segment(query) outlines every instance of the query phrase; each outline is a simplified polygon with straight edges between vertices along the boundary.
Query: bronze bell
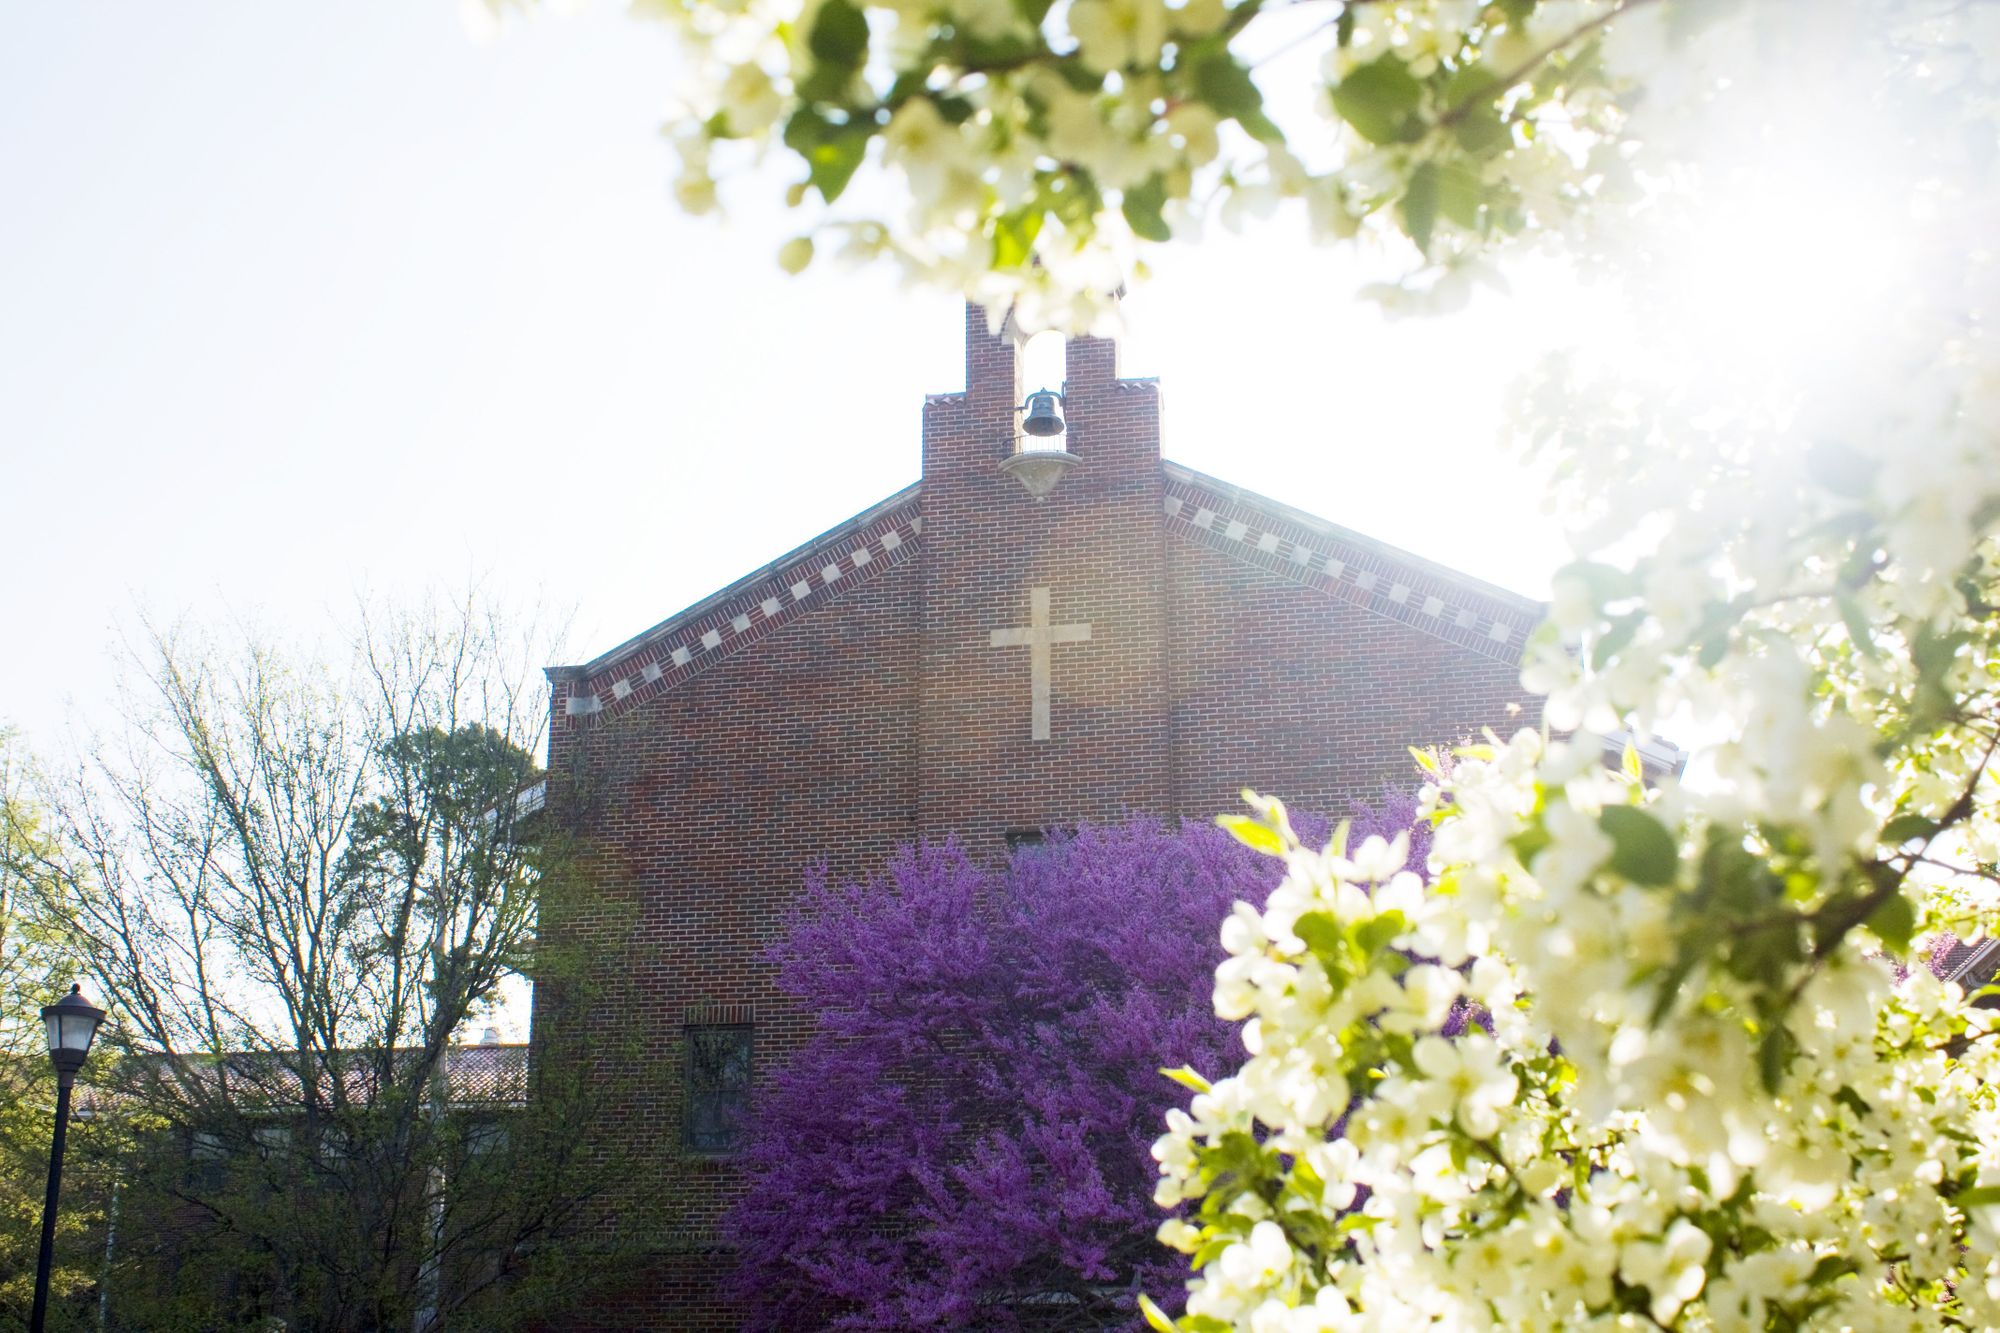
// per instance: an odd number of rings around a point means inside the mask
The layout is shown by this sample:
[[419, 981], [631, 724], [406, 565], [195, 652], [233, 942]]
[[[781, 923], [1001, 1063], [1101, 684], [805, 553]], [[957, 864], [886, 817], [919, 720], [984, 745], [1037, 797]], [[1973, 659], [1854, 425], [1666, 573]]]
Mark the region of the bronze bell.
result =
[[1060, 395], [1050, 390], [1040, 390], [1030, 394], [1024, 407], [1026, 415], [1021, 428], [1029, 436], [1046, 437], [1062, 434], [1066, 427], [1059, 410]]

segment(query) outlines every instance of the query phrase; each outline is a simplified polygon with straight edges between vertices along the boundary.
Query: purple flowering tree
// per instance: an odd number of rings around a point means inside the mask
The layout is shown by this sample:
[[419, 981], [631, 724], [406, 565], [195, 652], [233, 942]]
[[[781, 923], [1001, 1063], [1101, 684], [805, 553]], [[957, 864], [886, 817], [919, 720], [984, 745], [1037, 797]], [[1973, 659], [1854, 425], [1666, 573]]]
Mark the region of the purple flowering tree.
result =
[[1151, 1150], [1165, 1109], [1190, 1096], [1157, 1072], [1165, 1064], [1224, 1070], [1240, 1060], [1234, 1027], [1215, 1018], [1211, 998], [1219, 925], [1236, 899], [1262, 903], [1282, 868], [1209, 825], [1092, 827], [1017, 853], [1001, 871], [981, 870], [953, 845], [905, 849], [879, 881], [839, 888], [816, 882], [777, 952], [781, 986], [819, 1020], [819, 1031], [762, 1090], [745, 1157], [752, 1177], [726, 1228], [740, 1248], [739, 1286], [757, 1329], [1088, 1329], [1135, 1326], [1135, 1292], [1173, 1292], [1186, 1277], [1186, 1261], [1157, 1245]]

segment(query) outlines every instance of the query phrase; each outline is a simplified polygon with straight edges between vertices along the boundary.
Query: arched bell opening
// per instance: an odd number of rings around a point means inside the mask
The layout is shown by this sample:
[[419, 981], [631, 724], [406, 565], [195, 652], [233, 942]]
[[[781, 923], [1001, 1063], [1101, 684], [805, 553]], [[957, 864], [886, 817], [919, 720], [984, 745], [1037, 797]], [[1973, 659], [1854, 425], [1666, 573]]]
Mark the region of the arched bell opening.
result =
[[1060, 332], [1048, 331], [1030, 337], [1020, 349], [1017, 360], [1017, 381], [1024, 395], [1018, 409], [1013, 451], [1001, 464], [1001, 469], [1019, 481], [1033, 499], [1041, 501], [1079, 460], [1067, 450], [1067, 425], [1063, 396], [1066, 368], [1067, 342]]
[[1066, 338], [1058, 331], [1046, 331], [1030, 337], [1020, 350], [1018, 379], [1023, 393], [1017, 437], [1017, 452], [1065, 451], [1066, 424], [1063, 406], [1063, 392], [1066, 360]]

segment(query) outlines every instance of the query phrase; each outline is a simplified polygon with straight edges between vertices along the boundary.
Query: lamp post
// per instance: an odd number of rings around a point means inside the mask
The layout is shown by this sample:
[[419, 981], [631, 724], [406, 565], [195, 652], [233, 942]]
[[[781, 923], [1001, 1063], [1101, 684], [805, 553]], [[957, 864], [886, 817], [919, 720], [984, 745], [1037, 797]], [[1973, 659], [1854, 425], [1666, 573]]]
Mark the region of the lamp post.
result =
[[55, 1225], [72, 1088], [106, 1012], [90, 1005], [80, 994], [80, 986], [73, 985], [71, 992], [55, 1004], [42, 1008], [41, 1014], [47, 1029], [49, 1054], [58, 1076], [58, 1097], [42, 1225], [34, 1301], [29, 1333], [44, 1333], [52, 1262]]

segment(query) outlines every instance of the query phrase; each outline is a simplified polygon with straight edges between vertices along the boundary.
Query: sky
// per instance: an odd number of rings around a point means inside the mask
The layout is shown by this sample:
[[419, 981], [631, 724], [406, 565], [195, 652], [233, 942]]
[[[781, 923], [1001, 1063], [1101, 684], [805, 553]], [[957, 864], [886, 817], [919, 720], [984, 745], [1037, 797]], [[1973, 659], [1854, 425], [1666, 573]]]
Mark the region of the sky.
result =
[[[792, 228], [773, 178], [740, 191], [727, 221], [684, 218], [669, 201], [670, 155], [658, 132], [676, 74], [668, 36], [607, 4], [515, 24], [498, 42], [469, 37], [453, 1], [0, 3], [0, 537], [11, 555], [0, 588], [0, 717], [46, 753], [106, 717], [119, 677], [117, 646], [143, 616], [206, 623], [246, 619], [311, 644], [356, 603], [481, 585], [500, 600], [572, 609], [566, 660], [584, 661], [917, 479], [922, 395], [963, 387], [958, 300], [904, 288], [889, 273], [820, 265], [789, 279], [773, 260]], [[1278, 228], [1243, 240], [1219, 234], [1160, 260], [1157, 278], [1127, 299], [1121, 371], [1162, 380], [1168, 457], [1510, 588], [1540, 596], [1564, 552], [1531, 476], [1497, 444], [1508, 386], [1568, 333], [1574, 292], [1560, 273], [1516, 272], [1512, 297], [1484, 296], [1458, 317], [1390, 322], [1353, 294], [1368, 274]]]

